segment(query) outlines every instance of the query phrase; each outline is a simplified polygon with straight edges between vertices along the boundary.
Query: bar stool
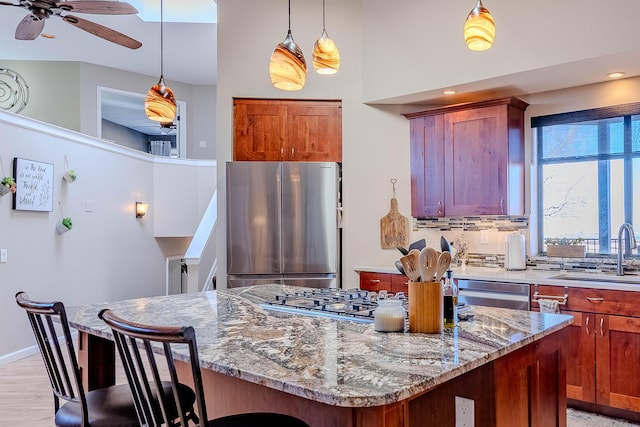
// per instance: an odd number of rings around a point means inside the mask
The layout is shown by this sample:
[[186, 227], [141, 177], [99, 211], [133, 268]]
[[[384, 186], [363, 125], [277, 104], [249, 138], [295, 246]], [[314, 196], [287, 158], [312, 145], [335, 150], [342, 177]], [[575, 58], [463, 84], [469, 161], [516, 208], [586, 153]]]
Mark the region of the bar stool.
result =
[[[299, 419], [284, 414], [268, 413], [245, 413], [209, 420], [207, 416], [195, 331], [192, 326], [182, 327], [156, 326], [134, 323], [119, 317], [107, 308], [99, 312], [99, 317], [112, 329], [115, 341], [127, 375], [142, 425], [153, 427], [167, 425], [187, 427], [187, 419], [179, 412], [179, 423], [169, 424], [163, 407], [175, 402], [174, 393], [164, 394], [162, 399], [153, 400], [149, 398], [151, 392], [158, 389], [158, 383], [161, 377], [158, 362], [167, 368], [171, 383], [175, 390], [180, 385], [177, 376], [172, 346], [187, 346], [190, 366], [194, 385], [198, 414], [202, 420], [208, 420], [202, 424], [208, 427], [310, 427], [306, 423]], [[161, 347], [163, 355], [157, 354]]]
[[[82, 382], [64, 304], [58, 301], [48, 302], [31, 301], [26, 293], [18, 292], [15, 297], [17, 304], [26, 311], [43, 359], [51, 385], [54, 399], [55, 426], [60, 427], [139, 427], [140, 425], [130, 387], [126, 383], [85, 392]], [[189, 387], [183, 385], [178, 391], [182, 409], [194, 419], [193, 410], [195, 395]], [[168, 408], [169, 416], [177, 417], [177, 410], [175, 406]], [[171, 384], [163, 383], [163, 390], [171, 391]], [[66, 401], [61, 407], [60, 400]]]

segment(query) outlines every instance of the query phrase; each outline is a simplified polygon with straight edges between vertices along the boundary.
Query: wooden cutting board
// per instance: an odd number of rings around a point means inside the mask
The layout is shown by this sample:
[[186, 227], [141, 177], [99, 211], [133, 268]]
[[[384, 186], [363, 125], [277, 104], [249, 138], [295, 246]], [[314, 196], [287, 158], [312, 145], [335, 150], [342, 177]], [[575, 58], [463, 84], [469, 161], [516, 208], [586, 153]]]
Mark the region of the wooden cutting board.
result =
[[395, 248], [399, 246], [407, 247], [409, 243], [409, 220], [398, 211], [397, 201], [394, 196], [391, 200], [391, 207], [389, 213], [380, 219], [381, 248], [386, 249]]

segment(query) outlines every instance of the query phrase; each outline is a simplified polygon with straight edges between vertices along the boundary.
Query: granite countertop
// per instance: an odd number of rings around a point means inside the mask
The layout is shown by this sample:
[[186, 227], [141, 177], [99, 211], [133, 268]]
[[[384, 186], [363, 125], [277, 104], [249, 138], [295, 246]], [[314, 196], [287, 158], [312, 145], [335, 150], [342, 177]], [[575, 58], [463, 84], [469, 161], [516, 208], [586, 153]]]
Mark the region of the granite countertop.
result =
[[437, 334], [375, 332], [373, 323], [362, 323], [266, 310], [260, 304], [278, 294], [295, 289], [284, 285], [258, 285], [252, 287], [220, 290], [201, 293], [154, 297], [66, 308], [71, 326], [88, 333], [111, 338], [111, 332], [97, 316], [100, 309], [107, 307], [122, 317], [142, 323], [161, 325], [191, 325], [196, 329], [201, 367], [326, 404], [347, 407], [365, 407], [383, 405], [407, 399], [568, 326], [573, 321], [571, 316], [475, 306], [475, 318], [471, 321], [460, 321], [457, 327]]
[[[634, 275], [617, 276], [612, 274], [600, 273], [576, 273], [572, 272], [529, 269], [518, 271], [510, 271], [503, 268], [471, 267], [456, 267], [452, 269], [454, 278], [493, 281], [500, 281], [514, 283], [563, 286], [613, 290], [634, 291], [640, 291], [640, 276]], [[362, 271], [397, 274], [401, 274], [394, 266], [355, 266], [354, 271], [358, 272]], [[574, 279], [565, 279], [571, 277]]]

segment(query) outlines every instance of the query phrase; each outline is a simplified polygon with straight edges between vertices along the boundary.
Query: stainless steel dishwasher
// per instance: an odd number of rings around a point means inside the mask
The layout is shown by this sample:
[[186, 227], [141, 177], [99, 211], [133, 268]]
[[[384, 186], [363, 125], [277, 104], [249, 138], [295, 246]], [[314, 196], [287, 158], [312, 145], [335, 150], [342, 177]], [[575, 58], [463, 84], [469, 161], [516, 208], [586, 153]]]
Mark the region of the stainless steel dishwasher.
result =
[[530, 303], [529, 284], [508, 283], [504, 282], [457, 279], [459, 293], [458, 302], [467, 304], [525, 310], [530, 310]]

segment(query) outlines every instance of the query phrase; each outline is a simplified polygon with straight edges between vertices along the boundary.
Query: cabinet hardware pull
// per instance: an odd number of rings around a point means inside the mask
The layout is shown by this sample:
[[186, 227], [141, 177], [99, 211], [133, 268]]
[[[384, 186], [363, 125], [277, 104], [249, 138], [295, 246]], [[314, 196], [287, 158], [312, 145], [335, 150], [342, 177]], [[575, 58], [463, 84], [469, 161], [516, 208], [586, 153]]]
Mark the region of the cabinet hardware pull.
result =
[[604, 300], [604, 298], [588, 297], [585, 298], [590, 302], [603, 302]]
[[589, 329], [589, 321], [590, 317], [588, 316], [587, 315], [585, 324], [586, 328], [586, 334], [588, 335], [590, 334]]
[[442, 201], [438, 201], [438, 213], [439, 215], [443, 213], [442, 210]]
[[603, 324], [604, 318], [601, 318], [600, 321], [600, 330], [601, 336], [604, 336], [603, 329]]
[[382, 280], [376, 279], [370, 279], [370, 283], [380, 283], [381, 281]]
[[500, 200], [500, 210], [503, 215], [505, 213], [504, 206], [504, 200], [502, 197]]
[[293, 160], [294, 156], [294, 147], [292, 147], [291, 150], [291, 157]]

